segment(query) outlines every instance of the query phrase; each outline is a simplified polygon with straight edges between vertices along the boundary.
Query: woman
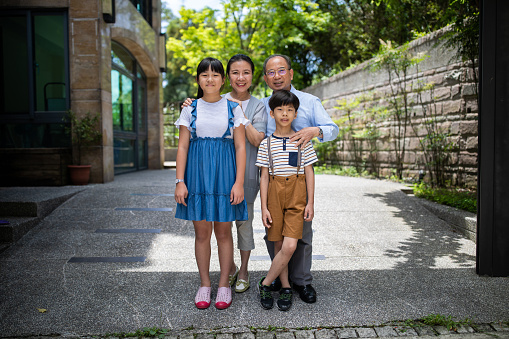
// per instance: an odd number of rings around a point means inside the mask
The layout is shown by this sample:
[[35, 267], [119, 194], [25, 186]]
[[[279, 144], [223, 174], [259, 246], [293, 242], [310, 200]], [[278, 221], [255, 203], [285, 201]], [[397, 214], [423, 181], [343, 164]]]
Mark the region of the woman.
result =
[[258, 99], [252, 96], [249, 91], [252, 81], [254, 70], [254, 64], [248, 56], [241, 54], [236, 54], [228, 61], [226, 72], [229, 79], [232, 90], [224, 96], [228, 99], [239, 102], [244, 112], [245, 116], [251, 123], [246, 126], [246, 168], [244, 182], [244, 188], [245, 198], [248, 209], [248, 220], [244, 221], [236, 220], [238, 243], [238, 249], [240, 250], [241, 262], [240, 270], [238, 269], [233, 261], [230, 276], [230, 285], [235, 284], [235, 291], [239, 293], [246, 291], [250, 286], [248, 268], [248, 264], [251, 252], [254, 248], [253, 229], [252, 224], [254, 215], [253, 211], [254, 202], [258, 193], [259, 187], [259, 168], [255, 165], [258, 147], [265, 136], [267, 121], [267, 116], [264, 104]]

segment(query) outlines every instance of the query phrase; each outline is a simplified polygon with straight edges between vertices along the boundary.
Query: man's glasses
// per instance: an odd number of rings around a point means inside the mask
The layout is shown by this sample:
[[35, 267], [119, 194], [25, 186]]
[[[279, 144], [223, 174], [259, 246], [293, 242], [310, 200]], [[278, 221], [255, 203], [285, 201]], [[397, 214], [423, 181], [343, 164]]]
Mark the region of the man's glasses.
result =
[[286, 74], [287, 70], [286, 68], [281, 68], [277, 70], [278, 71], [272, 70], [268, 70], [266, 73], [267, 76], [269, 77], [273, 77], [276, 75], [276, 71], [277, 73], [278, 75], [282, 76]]

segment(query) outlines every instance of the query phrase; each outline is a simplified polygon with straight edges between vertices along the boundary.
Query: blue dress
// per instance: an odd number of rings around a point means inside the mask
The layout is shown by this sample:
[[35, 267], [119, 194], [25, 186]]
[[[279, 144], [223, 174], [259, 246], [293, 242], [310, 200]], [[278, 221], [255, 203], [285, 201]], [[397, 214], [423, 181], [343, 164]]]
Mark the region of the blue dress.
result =
[[231, 190], [236, 180], [236, 155], [234, 142], [232, 138], [225, 138], [231, 135], [229, 130], [234, 126], [233, 117], [233, 108], [239, 104], [228, 101], [228, 127], [224, 134], [221, 138], [197, 137], [196, 133], [197, 99], [192, 103], [191, 135], [184, 178], [188, 191], [188, 196], [186, 200], [187, 207], [178, 203], [175, 217], [180, 219], [197, 221], [201, 220], [223, 222], [230, 222], [236, 220], [248, 220], [247, 206], [245, 200], [237, 205], [231, 205], [230, 200]]

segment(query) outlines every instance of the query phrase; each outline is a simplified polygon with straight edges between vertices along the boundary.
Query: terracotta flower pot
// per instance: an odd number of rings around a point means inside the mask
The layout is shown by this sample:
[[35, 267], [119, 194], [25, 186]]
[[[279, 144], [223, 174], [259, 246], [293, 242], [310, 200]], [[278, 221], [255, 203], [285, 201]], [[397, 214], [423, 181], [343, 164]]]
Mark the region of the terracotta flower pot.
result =
[[90, 177], [90, 175], [91, 165], [68, 165], [68, 167], [70, 174], [70, 179], [72, 184], [75, 185], [87, 185], [89, 181]]

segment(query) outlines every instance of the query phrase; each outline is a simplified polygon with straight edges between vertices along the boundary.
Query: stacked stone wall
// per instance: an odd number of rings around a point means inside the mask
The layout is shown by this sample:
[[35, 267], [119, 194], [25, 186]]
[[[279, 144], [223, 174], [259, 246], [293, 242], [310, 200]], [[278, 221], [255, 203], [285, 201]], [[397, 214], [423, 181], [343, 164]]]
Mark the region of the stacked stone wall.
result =
[[[448, 158], [444, 167], [446, 178], [451, 184], [461, 186], [475, 186], [477, 182], [478, 125], [477, 84], [473, 69], [470, 64], [459, 61], [455, 56], [455, 51], [444, 47], [444, 29], [430, 34], [412, 42], [409, 49], [413, 55], [421, 54], [426, 56], [423, 61], [410, 68], [405, 78], [396, 76], [393, 72], [390, 79], [387, 71], [371, 71], [372, 59], [303, 90], [321, 98], [324, 106], [333, 119], [337, 121], [340, 128], [340, 136], [328, 146], [326, 163], [344, 166], [354, 166], [361, 170], [367, 170], [383, 177], [393, 175], [396, 167], [396, 136], [401, 134], [397, 132], [398, 124], [393, 115], [380, 116], [372, 128], [379, 136], [371, 140], [360, 135], [362, 131], [366, 132], [366, 126], [374, 109], [390, 108], [392, 88], [399, 85], [398, 80], [403, 81], [407, 94], [407, 104], [409, 116], [405, 137], [400, 137], [399, 141], [405, 144], [405, 152], [403, 158], [403, 177], [409, 179], [419, 179], [419, 173], [425, 173], [425, 179], [430, 180], [430, 174], [425, 165], [430, 160], [426, 160], [422, 142], [428, 133], [429, 121], [433, 118], [439, 131], [447, 137], [447, 142], [450, 146], [447, 152]], [[359, 102], [350, 110], [350, 121], [344, 103], [350, 104], [355, 101]], [[433, 90], [421, 90], [426, 84], [433, 84]], [[353, 130], [347, 131], [347, 126], [354, 126]]]

